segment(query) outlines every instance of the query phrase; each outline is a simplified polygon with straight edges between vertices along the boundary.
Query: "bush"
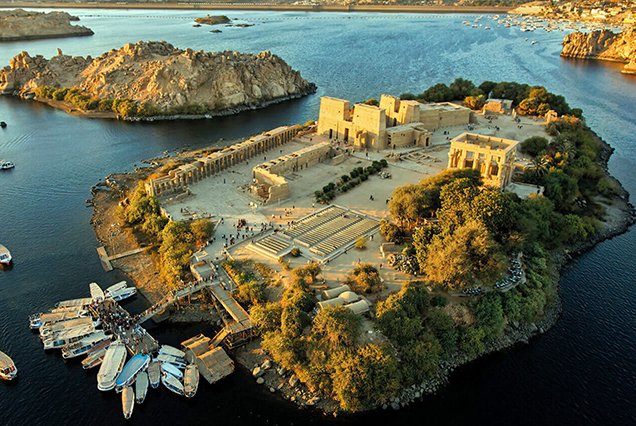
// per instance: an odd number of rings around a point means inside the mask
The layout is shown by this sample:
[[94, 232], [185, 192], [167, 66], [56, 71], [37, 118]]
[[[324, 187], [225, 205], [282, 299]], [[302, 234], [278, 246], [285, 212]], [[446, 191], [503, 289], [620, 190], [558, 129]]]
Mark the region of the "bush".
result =
[[362, 236], [358, 238], [355, 243], [355, 248], [359, 250], [363, 250], [366, 249], [367, 243], [366, 238], [363, 236]]
[[522, 142], [520, 147], [521, 151], [535, 157], [540, 153], [546, 149], [548, 145], [548, 140], [544, 138], [539, 136], [538, 136], [528, 138]]
[[363, 263], [355, 266], [355, 267], [352, 273], [346, 277], [345, 284], [349, 285], [355, 292], [374, 293], [381, 291], [383, 287], [382, 280], [377, 269], [370, 264]]
[[290, 254], [291, 256], [296, 258], [300, 256], [301, 254], [301, 250], [296, 247], [294, 247], [290, 252]]

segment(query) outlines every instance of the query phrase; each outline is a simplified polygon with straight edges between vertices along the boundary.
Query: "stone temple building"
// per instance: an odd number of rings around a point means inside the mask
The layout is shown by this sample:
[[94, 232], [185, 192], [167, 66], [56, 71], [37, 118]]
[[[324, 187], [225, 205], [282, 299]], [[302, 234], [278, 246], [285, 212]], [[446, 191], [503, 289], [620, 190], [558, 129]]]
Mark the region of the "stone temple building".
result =
[[462, 106], [447, 102], [441, 103], [423, 104], [413, 100], [401, 100], [394, 96], [382, 95], [378, 106], [363, 104], [355, 104], [352, 108], [349, 101], [330, 97], [321, 97], [320, 110], [317, 131], [318, 135], [324, 135], [331, 139], [337, 139], [351, 143], [357, 149], [366, 149], [379, 150], [411, 146], [429, 146], [431, 142], [431, 132], [439, 128], [458, 125], [464, 125], [470, 122], [471, 110]]
[[485, 185], [492, 186], [503, 189], [510, 185], [519, 141], [465, 132], [452, 139], [449, 154], [448, 169], [455, 169], [470, 168], [479, 170]]

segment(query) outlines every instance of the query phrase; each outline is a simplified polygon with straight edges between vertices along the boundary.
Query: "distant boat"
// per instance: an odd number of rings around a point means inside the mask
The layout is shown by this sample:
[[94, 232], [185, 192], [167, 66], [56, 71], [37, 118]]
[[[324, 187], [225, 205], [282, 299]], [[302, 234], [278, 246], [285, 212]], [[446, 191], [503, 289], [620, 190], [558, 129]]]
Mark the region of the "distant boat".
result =
[[135, 385], [136, 403], [138, 404], [142, 404], [146, 398], [148, 387], [149, 382], [148, 375], [145, 371], [142, 371], [137, 377], [135, 381]]
[[134, 407], [135, 401], [135, 395], [133, 390], [130, 386], [126, 386], [123, 390], [122, 395], [122, 408], [125, 419], [129, 419], [132, 415]]
[[115, 343], [111, 344], [106, 353], [98, 374], [97, 376], [98, 384], [98, 389], [101, 391], [107, 391], [112, 390], [115, 386], [115, 382], [125, 363], [127, 353], [125, 344], [120, 341], [116, 341]]
[[115, 382], [115, 387], [118, 392], [128, 386], [132, 385], [137, 375], [146, 369], [151, 360], [150, 356], [143, 354], [137, 354], [132, 357], [125, 365], [119, 374]]
[[184, 375], [184, 393], [187, 398], [192, 398], [196, 393], [198, 388], [199, 382], [199, 373], [198, 368], [196, 364], [191, 364], [186, 367]]
[[0, 170], [9, 170], [14, 168], [15, 167], [14, 163], [10, 161], [0, 160]]
[[4, 245], [0, 244], [0, 265], [5, 266], [10, 266], [12, 262], [12, 256], [10, 252]]
[[167, 363], [162, 363], [161, 365], [161, 369], [163, 373], [169, 374], [179, 379], [183, 379], [183, 372], [175, 366], [173, 364]]
[[17, 369], [13, 361], [9, 356], [4, 353], [0, 351], [0, 378], [4, 380], [14, 380], [17, 376]]
[[173, 375], [164, 373], [161, 378], [161, 380], [165, 387], [171, 391], [179, 395], [184, 395], [184, 388], [182, 383], [175, 377]]
[[3, 121], [0, 121], [0, 128], [5, 128], [7, 127], [7, 123]]
[[148, 370], [148, 374], [151, 387], [157, 389], [160, 383], [161, 371], [161, 366], [160, 362], [154, 361], [149, 364]]

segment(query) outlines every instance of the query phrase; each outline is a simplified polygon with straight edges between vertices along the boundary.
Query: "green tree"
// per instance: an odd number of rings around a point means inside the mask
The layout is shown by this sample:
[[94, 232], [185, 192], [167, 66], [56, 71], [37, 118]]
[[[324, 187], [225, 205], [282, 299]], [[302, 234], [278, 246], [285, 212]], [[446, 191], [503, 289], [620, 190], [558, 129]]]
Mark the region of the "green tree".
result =
[[192, 221], [191, 226], [191, 231], [197, 243], [206, 243], [213, 234], [214, 226], [212, 222], [208, 219], [199, 219]]
[[335, 307], [328, 307], [321, 309], [314, 319], [312, 326], [312, 337], [317, 340], [325, 342], [333, 348], [342, 348], [353, 347], [361, 331], [361, 321], [360, 317], [347, 308], [340, 306]]
[[498, 293], [490, 292], [480, 298], [475, 307], [475, 313], [478, 326], [483, 329], [488, 339], [496, 338], [502, 335], [504, 330], [505, 325], [502, 302]]
[[269, 302], [264, 304], [253, 305], [249, 311], [250, 319], [254, 325], [262, 333], [279, 331], [281, 327], [281, 322], [282, 308], [279, 303]]
[[351, 287], [354, 291], [368, 293], [374, 293], [379, 291], [383, 288], [382, 281], [377, 268], [367, 263], [362, 263], [355, 266], [354, 271], [345, 278], [345, 283]]
[[521, 151], [535, 157], [540, 153], [545, 150], [549, 143], [547, 139], [543, 137], [539, 136], [535, 136], [526, 139], [521, 143], [520, 147]]
[[464, 98], [464, 105], [468, 108], [472, 109], [473, 110], [481, 110], [484, 106], [486, 103], [486, 99], [483, 95], [480, 95], [476, 96], [468, 96]]
[[435, 335], [439, 342], [444, 353], [448, 356], [456, 352], [457, 348], [458, 333], [452, 318], [441, 309], [433, 309], [429, 314], [427, 320], [427, 324], [430, 328], [431, 332]]

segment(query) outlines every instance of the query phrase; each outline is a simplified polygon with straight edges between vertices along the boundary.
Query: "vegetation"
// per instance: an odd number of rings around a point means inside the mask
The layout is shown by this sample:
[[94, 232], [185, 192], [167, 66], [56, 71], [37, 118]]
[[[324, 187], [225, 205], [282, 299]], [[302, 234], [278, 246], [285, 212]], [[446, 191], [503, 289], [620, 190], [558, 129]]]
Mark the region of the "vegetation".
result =
[[222, 265], [225, 270], [234, 281], [238, 288], [235, 296], [238, 301], [246, 305], [251, 305], [261, 303], [265, 301], [265, 289], [267, 285], [266, 281], [256, 273], [251, 262], [245, 262], [234, 260], [227, 260]]
[[364, 293], [375, 293], [381, 291], [383, 287], [382, 281], [377, 268], [367, 263], [362, 263], [356, 265], [352, 273], [348, 275], [345, 281], [345, 284], [349, 285], [354, 291]]
[[400, 95], [400, 99], [413, 99], [425, 102], [446, 102], [463, 100], [466, 106], [472, 109], [481, 109], [488, 97], [513, 100], [513, 107], [517, 108], [517, 112], [522, 115], [543, 115], [549, 110], [554, 110], [560, 115], [571, 115], [581, 117], [581, 109], [571, 109], [563, 97], [551, 93], [541, 86], [531, 86], [514, 82], [502, 82], [498, 83], [487, 81], [477, 86], [469, 80], [458, 78], [449, 85], [442, 83], [436, 84], [418, 95], [411, 93], [404, 93]]
[[387, 160], [383, 159], [379, 161], [373, 161], [371, 166], [363, 167], [357, 167], [351, 171], [349, 175], [344, 175], [336, 182], [331, 182], [324, 186], [321, 190], [314, 193], [315, 198], [318, 203], [327, 204], [336, 197], [337, 193], [344, 193], [358, 185], [364, 181], [368, 180], [369, 176], [377, 173], [388, 166]]

